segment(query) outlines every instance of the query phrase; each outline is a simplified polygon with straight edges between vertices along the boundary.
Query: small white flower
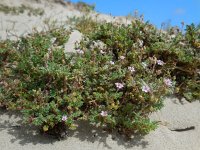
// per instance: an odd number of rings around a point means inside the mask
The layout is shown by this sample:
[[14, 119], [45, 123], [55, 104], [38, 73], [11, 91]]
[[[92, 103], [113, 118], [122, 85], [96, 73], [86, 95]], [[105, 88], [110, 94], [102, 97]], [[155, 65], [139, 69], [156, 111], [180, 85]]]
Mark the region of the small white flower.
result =
[[104, 117], [108, 116], [108, 112], [106, 111], [101, 111], [100, 115], [103, 117]]
[[62, 117], [62, 121], [65, 121], [69, 118], [65, 115], [63, 116]]
[[115, 86], [118, 88], [116, 89], [121, 89], [125, 86], [121, 83], [115, 83]]
[[125, 59], [125, 56], [120, 56], [120, 59], [123, 60]]
[[128, 69], [131, 73], [135, 72], [135, 68], [130, 66], [129, 65]]
[[139, 46], [142, 47], [143, 45], [143, 41], [141, 40], [137, 41], [139, 42]]
[[116, 64], [112, 61], [110, 61], [110, 64], [112, 65]]
[[84, 54], [84, 51], [79, 49], [77, 51], [78, 54]]
[[176, 37], [175, 33], [174, 35], [173, 33], [170, 37], [173, 39]]
[[50, 53], [51, 52], [51, 48], [48, 48], [48, 53]]
[[169, 78], [165, 78], [164, 81], [165, 84], [170, 87], [172, 86], [172, 82]]
[[161, 60], [157, 60], [157, 64], [163, 66], [165, 63]]
[[142, 91], [146, 93], [150, 92], [150, 87], [148, 85], [144, 85], [143, 87], [142, 85]]
[[104, 54], [107, 53], [102, 50], [100, 50], [101, 55], [102, 54]]

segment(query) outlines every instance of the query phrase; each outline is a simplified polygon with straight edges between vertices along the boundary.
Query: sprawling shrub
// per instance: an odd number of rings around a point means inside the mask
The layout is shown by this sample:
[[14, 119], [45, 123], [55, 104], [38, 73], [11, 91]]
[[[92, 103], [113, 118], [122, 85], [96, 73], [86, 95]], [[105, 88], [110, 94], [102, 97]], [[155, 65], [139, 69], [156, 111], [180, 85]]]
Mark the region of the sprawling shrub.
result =
[[[111, 24], [113, 23], [102, 24], [97, 27], [95, 27], [95, 31], [91, 33], [86, 33], [88, 39], [82, 42], [80, 47], [85, 49], [95, 46], [94, 41], [102, 42], [106, 48], [104, 50], [105, 52], [109, 52], [113, 54], [115, 60], [119, 60], [119, 56], [126, 56], [129, 54], [135, 55], [138, 53], [141, 55], [139, 60], [146, 61], [151, 57], [157, 60], [161, 60], [166, 65], [160, 65], [159, 67], [155, 67], [155, 72], [160, 72], [160, 69], [164, 67], [165, 73], [168, 72], [172, 77], [176, 78], [176, 94], [184, 97], [190, 101], [200, 98], [199, 75], [200, 62], [199, 57], [199, 39], [200, 41], [199, 30], [193, 25], [188, 25], [185, 34], [178, 32], [175, 34], [172, 32], [167, 33], [167, 32], [157, 30], [155, 27], [148, 23], [143, 23], [137, 20], [136, 20], [131, 24], [126, 26], [124, 25], [118, 26]], [[163, 73], [158, 76], [163, 76]]]
[[[76, 68], [72, 68], [70, 62], [71, 59], [66, 57], [64, 53], [64, 48], [55, 46], [61, 42], [59, 40], [60, 36], [56, 39], [56, 35], [60, 35], [58, 31], [51, 31], [47, 34], [36, 34], [27, 38], [23, 38], [17, 42], [2, 42], [0, 52], [1, 56], [0, 81], [1, 86], [0, 91], [0, 102], [1, 106], [5, 106], [11, 109], [21, 110], [24, 115], [26, 122], [42, 127], [45, 132], [50, 128], [52, 128], [63, 120], [71, 127], [73, 127], [73, 122], [81, 113], [78, 107], [82, 106], [82, 97], [77, 86], [80, 72], [78, 71], [81, 66], [76, 66]], [[64, 35], [61, 40], [66, 39], [69, 35]]]
[[[83, 62], [84, 66], [83, 70], [84, 74], [83, 83], [84, 90], [82, 94], [84, 100], [83, 111], [88, 117], [88, 118], [92, 123], [96, 123], [98, 125], [105, 125], [109, 128], [113, 129], [117, 128], [118, 129], [126, 134], [132, 133], [138, 131], [141, 133], [147, 133], [156, 127], [156, 122], [151, 122], [148, 118], [149, 113], [157, 110], [161, 108], [164, 96], [172, 90], [173, 84], [170, 78], [170, 75], [167, 74], [163, 77], [158, 77], [154, 69], [152, 68], [159, 67], [159, 65], [157, 62], [144, 62], [140, 60], [141, 54], [139, 53], [129, 53], [125, 56], [120, 56], [119, 60], [115, 60], [113, 54], [103, 50], [95, 49], [93, 50], [85, 51], [81, 58]], [[161, 72], [165, 72], [165, 70], [161, 70]]]
[[39, 126], [45, 132], [56, 134], [60, 136], [66, 128], [66, 126], [72, 129], [76, 128], [76, 120], [88, 120], [93, 124], [111, 129], [115, 129], [129, 136], [134, 132], [147, 133], [156, 128], [157, 123], [148, 118], [149, 114], [160, 109], [163, 105], [163, 98], [175, 91], [179, 95], [184, 96], [189, 100], [199, 99], [199, 49], [198, 45], [199, 41], [199, 32], [194, 25], [188, 26], [185, 34], [179, 32], [174, 35], [174, 33], [166, 33], [158, 30], [149, 23], [143, 23], [136, 21], [129, 25], [115, 25], [110, 23], [106, 23], [99, 25], [95, 23], [93, 33], [85, 32], [86, 37], [77, 47], [77, 53], [73, 54], [64, 54], [64, 44], [68, 38], [69, 32], [64, 29], [55, 29], [45, 33], [36, 33], [20, 40], [16, 42], [8, 41], [1, 41], [0, 46], [0, 106], [15, 110], [19, 110], [23, 113], [25, 122]]

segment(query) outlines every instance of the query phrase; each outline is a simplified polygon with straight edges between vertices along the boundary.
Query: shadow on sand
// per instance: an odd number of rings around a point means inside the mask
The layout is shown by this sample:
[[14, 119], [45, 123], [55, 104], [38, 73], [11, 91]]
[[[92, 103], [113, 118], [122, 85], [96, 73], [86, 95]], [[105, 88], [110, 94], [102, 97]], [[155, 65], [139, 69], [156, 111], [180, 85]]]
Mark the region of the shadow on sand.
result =
[[[52, 144], [55, 142], [60, 142], [54, 137], [40, 134], [38, 129], [39, 128], [28, 125], [23, 125], [21, 118], [23, 117], [19, 114], [20, 113], [7, 111], [0, 108], [0, 133], [4, 130], [6, 130], [8, 134], [12, 135], [12, 137], [10, 141], [12, 143], [17, 142], [23, 146], [30, 143], [35, 144], [33, 145], [40, 144]], [[90, 143], [98, 142], [99, 144], [103, 143], [104, 146], [109, 149], [113, 149], [112, 148], [107, 142], [109, 140], [113, 140], [117, 145], [121, 145], [125, 147], [126, 148], [136, 147], [140, 147], [145, 148], [148, 144], [148, 142], [143, 139], [143, 136], [137, 135], [128, 140], [123, 136], [122, 136], [118, 133], [111, 133], [111, 134], [103, 130], [92, 125], [85, 121], [80, 121], [82, 122], [78, 122], [78, 127], [76, 130], [72, 131], [68, 131], [68, 136], [65, 140], [66, 140], [73, 137], [80, 141], [86, 141]]]

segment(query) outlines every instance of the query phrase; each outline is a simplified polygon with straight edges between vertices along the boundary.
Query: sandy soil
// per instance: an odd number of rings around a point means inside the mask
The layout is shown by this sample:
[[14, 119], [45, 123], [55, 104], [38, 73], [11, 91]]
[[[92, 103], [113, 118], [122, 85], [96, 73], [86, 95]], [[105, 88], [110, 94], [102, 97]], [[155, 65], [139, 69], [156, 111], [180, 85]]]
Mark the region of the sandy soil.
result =
[[[52, 25], [55, 21], [57, 26], [61, 26], [61, 25], [67, 28], [71, 25], [67, 22], [69, 18], [76, 17], [84, 16], [86, 15], [75, 9], [70, 5], [62, 5], [59, 3], [55, 3], [51, 1], [57, 1], [55, 0], [38, 0], [42, 2], [37, 3], [37, 0], [14, 0], [16, 1], [10, 0], [1, 0], [0, 3], [1, 4], [9, 6], [21, 6], [22, 4], [34, 8], [40, 8], [44, 10], [44, 15], [40, 16], [28, 16], [27, 13], [20, 14], [18, 15], [8, 14], [2, 13], [0, 10], [0, 40], [7, 39], [11, 39], [15, 40], [16, 38], [20, 36], [24, 36], [33, 31], [33, 30], [40, 31], [48, 30], [48, 25]], [[91, 17], [99, 21], [127, 23], [131, 22], [125, 18], [121, 17], [113, 17], [109, 15], [101, 14], [99, 14], [95, 12], [87, 14], [87, 16]], [[44, 23], [48, 20], [48, 24]]]
[[[78, 130], [74, 131], [69, 131], [68, 136], [66, 139], [59, 141], [50, 136], [44, 135], [39, 134], [37, 129], [32, 126], [28, 126], [22, 125], [21, 117], [18, 113], [2, 110], [0, 112], [0, 145], [3, 149], [1, 150], [11, 150], [9, 149], [18, 150], [28, 150], [26, 149], [35, 150], [47, 150], [45, 149], [51, 150], [55, 149], [60, 150], [68, 149], [81, 150], [109, 150], [107, 149], [123, 150], [127, 149], [134, 150], [153, 150], [157, 149], [162, 150], [199, 150], [200, 144], [200, 108], [200, 103], [197, 101], [192, 103], [188, 103], [185, 101], [181, 102], [174, 98], [169, 98], [165, 100], [165, 107], [160, 111], [151, 115], [152, 120], [157, 120], [162, 122], [157, 129], [149, 134], [144, 136], [135, 135], [132, 139], [128, 141], [127, 139], [116, 133], [110, 134], [106, 132], [99, 128], [96, 128], [86, 122], [80, 122], [79, 125]], [[184, 132], [170, 131], [173, 129], [182, 129], [191, 126], [195, 126], [195, 130], [182, 131]]]
[[[145, 136], [136, 135], [129, 141], [116, 133], [110, 134], [98, 128], [93, 127], [86, 122], [80, 122], [79, 125], [78, 130], [69, 132], [69, 136], [65, 140], [59, 141], [49, 136], [39, 134], [37, 128], [32, 126], [22, 125], [21, 117], [19, 113], [7, 111], [0, 109], [0, 149], [3, 150], [30, 150], [64, 150], [68, 149], [81, 150], [105, 150], [109, 149], [122, 150], [126, 149], [139, 150], [200, 150], [200, 102], [198, 101], [191, 103], [184, 100], [180, 101], [172, 97], [170, 97], [165, 100], [165, 107], [158, 112], [154, 113], [150, 116], [152, 120], [160, 121], [160, 125], [156, 130]], [[46, 13], [42, 16], [29, 16], [26, 14], [15, 15], [0, 13], [0, 39], [7, 39], [7, 38], [16, 40], [18, 36], [24, 36], [29, 33], [35, 28], [39, 31], [44, 30], [48, 28], [44, 22], [48, 17], [51, 21], [56, 20], [59, 25], [64, 25], [67, 29], [70, 25], [66, 23], [67, 17], [80, 16], [84, 14], [76, 10], [71, 6], [66, 6], [59, 3], [55, 3], [51, 0], [51, 2], [42, 0], [39, 4], [36, 0], [1, 0], [0, 4], [12, 6], [19, 6], [22, 4], [30, 5], [35, 8], [43, 8]], [[82, 38], [82, 34], [77, 31], [73, 31], [68, 42], [65, 45], [66, 52], [74, 51], [74, 44]], [[119, 17], [117, 18], [108, 15], [100, 14], [98, 16], [98, 20], [104, 20], [108, 21], [130, 23], [124, 18]], [[194, 129], [180, 132], [172, 130], [191, 128], [189, 127], [194, 127]], [[98, 14], [94, 13], [90, 14], [93, 18]]]

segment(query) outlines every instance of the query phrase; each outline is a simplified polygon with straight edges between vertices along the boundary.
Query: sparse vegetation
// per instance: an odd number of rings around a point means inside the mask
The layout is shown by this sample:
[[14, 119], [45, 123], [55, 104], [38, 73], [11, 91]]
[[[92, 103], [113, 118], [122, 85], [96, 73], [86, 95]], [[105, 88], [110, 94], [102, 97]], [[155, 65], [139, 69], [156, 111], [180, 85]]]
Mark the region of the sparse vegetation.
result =
[[81, 33], [86, 34], [96, 31], [95, 30], [98, 26], [98, 25], [103, 23], [101, 22], [94, 21], [91, 17], [86, 17], [82, 16], [84, 17], [77, 17], [69, 18], [68, 23], [72, 24], [77, 31], [78, 29]]
[[22, 5], [17, 7], [12, 7], [1, 4], [0, 5], [0, 12], [2, 12], [6, 14], [10, 14], [17, 15], [27, 12], [29, 16], [35, 15], [33, 16], [39, 16], [37, 15], [42, 16], [44, 14], [44, 10], [40, 8], [33, 8], [29, 6]]
[[77, 3], [76, 2], [75, 8], [83, 12], [89, 12], [94, 11], [95, 7], [95, 5], [91, 5], [80, 1]]
[[84, 13], [88, 13], [94, 11], [95, 7], [95, 5], [93, 4], [88, 4], [82, 1], [78, 1], [77, 3], [73, 3], [69, 0], [66, 2], [68, 5], [72, 5], [75, 9], [80, 11]]

